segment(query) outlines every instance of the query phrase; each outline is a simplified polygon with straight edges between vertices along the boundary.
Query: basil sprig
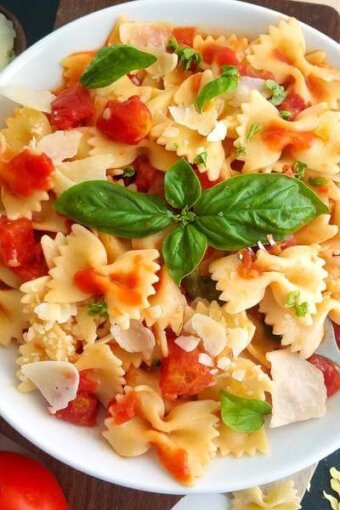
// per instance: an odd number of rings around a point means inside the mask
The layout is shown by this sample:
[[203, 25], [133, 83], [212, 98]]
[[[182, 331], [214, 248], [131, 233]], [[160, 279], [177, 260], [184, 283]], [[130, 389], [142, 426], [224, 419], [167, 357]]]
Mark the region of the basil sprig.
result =
[[132, 71], [144, 69], [155, 63], [157, 59], [154, 55], [141, 51], [129, 45], [118, 44], [106, 47], [99, 50], [94, 58], [82, 75], [80, 80], [82, 85], [86, 88], [91, 89], [103, 87], [107, 86], [116, 81], [123, 76]]
[[207, 83], [201, 90], [196, 98], [196, 102], [199, 112], [202, 112], [205, 105], [208, 101], [221, 94], [227, 92], [233, 92], [237, 87], [239, 79], [239, 72], [237, 66], [222, 66], [222, 74], [218, 78]]
[[223, 423], [233, 430], [238, 432], [247, 433], [255, 432], [261, 428], [264, 422], [264, 416], [272, 412], [271, 406], [265, 401], [257, 399], [246, 398], [242, 398], [222, 390], [220, 393], [221, 405], [221, 415]]
[[300, 180], [279, 174], [253, 174], [237, 176], [223, 182], [207, 190], [202, 191], [200, 183], [189, 163], [182, 159], [167, 171], [164, 182], [165, 197], [169, 205], [161, 198], [134, 191], [106, 181], [87, 181], [74, 186], [62, 194], [55, 203], [55, 210], [82, 224], [119, 237], [128, 238], [140, 238], [159, 232], [172, 225], [173, 229], [164, 240], [162, 251], [164, 260], [175, 282], [179, 284], [183, 278], [193, 272], [203, 258], [208, 245], [221, 250], [237, 250], [254, 245], [259, 241], [267, 243], [269, 233], [278, 241], [284, 239], [320, 214], [327, 213], [328, 209], [315, 193]]

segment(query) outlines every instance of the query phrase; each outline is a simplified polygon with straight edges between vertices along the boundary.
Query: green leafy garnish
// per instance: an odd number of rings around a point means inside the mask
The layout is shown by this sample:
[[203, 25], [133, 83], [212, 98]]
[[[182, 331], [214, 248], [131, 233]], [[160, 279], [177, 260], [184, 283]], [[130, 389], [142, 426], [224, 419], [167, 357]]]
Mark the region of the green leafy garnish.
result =
[[289, 120], [290, 116], [291, 118], [292, 113], [290, 111], [286, 110], [281, 110], [280, 113], [281, 118], [283, 118], [285, 120]]
[[294, 307], [295, 313], [297, 317], [304, 317], [308, 312], [309, 314], [309, 304], [306, 302], [299, 303], [300, 297], [300, 292], [298, 291], [293, 291], [289, 293], [288, 292], [285, 305], [287, 308]]
[[263, 400], [247, 398], [242, 398], [223, 390], [220, 392], [221, 408], [221, 417], [225, 425], [235, 431], [243, 433], [250, 433], [258, 430], [264, 425], [264, 416], [272, 413], [272, 409], [269, 403]]
[[241, 156], [245, 156], [246, 154], [246, 148], [239, 139], [235, 143], [234, 148], [235, 146], [234, 155], [234, 156], [236, 159]]
[[161, 365], [161, 360], [158, 358], [153, 358], [151, 362], [151, 366], [154, 367], [160, 367]]
[[219, 301], [220, 292], [216, 288], [216, 282], [213, 281], [210, 276], [206, 275], [200, 275], [197, 269], [189, 275], [182, 280], [182, 285], [186, 293], [192, 301], [193, 300], [199, 298], [203, 298], [209, 301]]
[[318, 187], [323, 186], [326, 184], [327, 184], [327, 179], [326, 179], [322, 177], [316, 177], [314, 178], [310, 178], [308, 182], [314, 187]]
[[80, 79], [81, 84], [86, 88], [91, 89], [105, 87], [109, 85], [128, 73], [134, 71], [147, 68], [156, 62], [157, 58], [153, 55], [139, 50], [129, 45], [117, 44], [111, 46], [105, 47], [99, 50], [94, 58], [82, 75]]
[[123, 169], [123, 178], [133, 177], [135, 175], [136, 171], [134, 167], [132, 166], [128, 166]]
[[207, 166], [208, 152], [205, 150], [196, 156], [193, 162], [197, 165], [202, 165], [206, 168]]
[[164, 182], [166, 201], [158, 197], [134, 191], [106, 181], [86, 181], [72, 187], [63, 193], [56, 201], [55, 208], [58, 212], [84, 225], [115, 236], [126, 238], [139, 238], [154, 234], [172, 226], [172, 229], [163, 242], [163, 257], [173, 279], [178, 283], [185, 277], [193, 272], [203, 258], [208, 245], [218, 249], [230, 251], [253, 246], [259, 241], [267, 244], [269, 232], [278, 241], [283, 240], [320, 214], [328, 212], [328, 208], [309, 187], [300, 180], [277, 174], [251, 174], [234, 177], [203, 191], [199, 180], [188, 162], [182, 159], [167, 171]]
[[237, 87], [239, 79], [239, 72], [237, 66], [223, 66], [221, 76], [216, 79], [209, 82], [203, 87], [196, 98], [196, 102], [199, 112], [202, 112], [204, 107], [206, 103], [215, 97], [223, 93], [228, 92], [233, 92]]
[[275, 106], [279, 106], [283, 102], [286, 97], [288, 93], [283, 87], [273, 80], [266, 80], [265, 83], [265, 87], [271, 94], [270, 102]]
[[108, 315], [108, 306], [106, 302], [104, 301], [94, 301], [88, 305], [87, 310], [87, 314], [90, 316], [94, 316], [107, 317]]
[[178, 57], [180, 63], [184, 70], [189, 70], [193, 66], [197, 68], [200, 64], [202, 59], [200, 52], [190, 47], [180, 45], [174, 36], [169, 40], [168, 48], [174, 51], [174, 52]]
[[304, 177], [305, 171], [308, 166], [307, 164], [301, 161], [296, 161], [293, 166], [293, 169], [295, 173], [295, 177], [298, 179], [302, 179]]
[[254, 137], [260, 130], [261, 128], [260, 123], [255, 123], [250, 126], [246, 136], [246, 140], [249, 141], [251, 141]]

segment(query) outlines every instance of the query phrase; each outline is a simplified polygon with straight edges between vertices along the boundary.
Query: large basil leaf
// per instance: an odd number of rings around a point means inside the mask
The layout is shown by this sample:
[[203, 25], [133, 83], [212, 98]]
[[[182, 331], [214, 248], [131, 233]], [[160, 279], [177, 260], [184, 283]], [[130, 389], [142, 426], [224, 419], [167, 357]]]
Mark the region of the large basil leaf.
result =
[[328, 212], [327, 206], [305, 185], [299, 180], [277, 174], [252, 174], [234, 177], [204, 192], [194, 207], [194, 211], [197, 216], [195, 223], [196, 228], [206, 235], [209, 244], [215, 248], [227, 250], [236, 250], [254, 245], [257, 241], [268, 242], [267, 235], [271, 234], [278, 241], [285, 238], [319, 215]]
[[177, 226], [166, 238], [163, 243], [162, 251], [165, 262], [174, 281], [179, 285], [182, 279], [193, 271], [201, 261], [207, 248], [207, 241], [204, 235], [199, 232], [192, 224]]
[[220, 393], [221, 405], [221, 414], [222, 420], [228, 427], [237, 432], [248, 433], [254, 432], [261, 428], [264, 422], [264, 415], [270, 414], [272, 410], [271, 406], [265, 401], [256, 399], [242, 398], [222, 390]]
[[105, 47], [99, 50], [90, 64], [81, 77], [80, 81], [83, 86], [90, 89], [104, 87], [109, 85], [117, 80], [129, 72], [146, 68], [150, 66], [158, 60], [154, 55], [139, 50], [129, 45], [116, 44], [111, 46]]
[[198, 178], [189, 163], [185, 159], [181, 159], [166, 172], [164, 181], [165, 197], [168, 203], [175, 208], [183, 208], [186, 206], [190, 207], [201, 197], [201, 186]]
[[236, 90], [239, 80], [239, 76], [237, 68], [233, 66], [224, 66], [226, 69], [221, 76], [216, 79], [209, 82], [204, 86], [196, 98], [196, 102], [199, 112], [202, 112], [204, 106], [208, 101], [221, 94], [227, 92], [232, 92]]
[[60, 213], [65, 215], [81, 224], [98, 229], [100, 231], [125, 238], [138, 238], [148, 236], [164, 229], [172, 223], [172, 214], [167, 208], [165, 201], [160, 198], [136, 192], [125, 188], [117, 184], [113, 184], [106, 181], [87, 181], [74, 186], [62, 194], [55, 203], [55, 209]]

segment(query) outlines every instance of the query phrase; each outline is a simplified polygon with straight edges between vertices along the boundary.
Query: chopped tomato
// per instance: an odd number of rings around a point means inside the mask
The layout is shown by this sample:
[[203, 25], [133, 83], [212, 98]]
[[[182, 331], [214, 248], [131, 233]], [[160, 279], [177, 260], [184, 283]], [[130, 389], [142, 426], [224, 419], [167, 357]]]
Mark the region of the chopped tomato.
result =
[[0, 180], [9, 191], [22, 197], [27, 197], [38, 191], [48, 191], [52, 186], [52, 175], [54, 168], [52, 161], [48, 156], [42, 153], [36, 153], [29, 149], [25, 149], [16, 155], [8, 162], [3, 164], [0, 168]]
[[133, 96], [123, 102], [115, 101], [108, 101], [102, 113], [97, 120], [97, 128], [105, 135], [112, 140], [132, 145], [138, 144], [141, 140], [147, 136], [152, 126], [152, 119], [150, 111], [138, 96]]
[[220, 66], [225, 65], [233, 65], [238, 67], [241, 64], [237, 58], [235, 51], [228, 47], [221, 46], [216, 44], [211, 44], [202, 49], [202, 57], [205, 62], [209, 64], [216, 63]]
[[21, 219], [12, 221], [2, 217], [0, 220], [0, 259], [3, 264], [14, 272], [23, 279], [27, 281], [35, 279], [48, 273], [48, 269], [42, 251], [41, 244], [35, 240], [33, 227], [31, 221], [26, 219]]
[[246, 76], [256, 78], [258, 78], [266, 80], [271, 79], [275, 79], [274, 74], [269, 71], [263, 70], [259, 70], [255, 69], [247, 63], [242, 63], [240, 66], [240, 73], [242, 76]]
[[109, 280], [104, 276], [99, 274], [93, 269], [86, 269], [88, 270], [79, 271], [75, 273], [73, 279], [75, 284], [79, 289], [85, 293], [93, 294], [98, 295], [105, 294], [109, 286]]
[[284, 249], [297, 245], [296, 240], [295, 235], [291, 235], [286, 239], [282, 241], [277, 243], [274, 245], [267, 248], [268, 252], [275, 255], [280, 255]]
[[6, 451], [0, 451], [0, 510], [66, 510], [69, 508], [61, 488], [55, 476], [44, 466], [39, 462], [22, 454]]
[[194, 395], [201, 392], [212, 384], [214, 379], [208, 368], [198, 362], [200, 351], [197, 349], [191, 352], [187, 352], [182, 349], [172, 341], [169, 346], [169, 356], [163, 360], [160, 373], [160, 387], [164, 397], [170, 399], [175, 399], [179, 396], [188, 395]]
[[296, 150], [305, 150], [309, 148], [312, 142], [315, 138], [315, 134], [308, 132], [298, 132], [289, 129], [280, 125], [275, 122], [270, 123], [261, 135], [263, 139], [272, 150], [277, 151], [281, 151], [286, 147], [290, 146]]
[[258, 273], [255, 267], [255, 254], [249, 249], [244, 249], [239, 253], [240, 263], [238, 267], [238, 274], [243, 278], [251, 278], [258, 274]]
[[81, 126], [93, 116], [93, 101], [89, 91], [80, 85], [76, 85], [62, 91], [52, 103], [51, 106], [51, 123], [56, 129], [65, 130]]
[[335, 337], [337, 344], [340, 350], [340, 325], [337, 324], [333, 322], [333, 325]]
[[221, 182], [221, 180], [220, 179], [213, 181], [211, 181], [208, 177], [208, 173], [206, 172], [202, 173], [196, 168], [194, 168], [194, 170], [200, 182], [202, 189], [208, 189], [212, 187]]
[[138, 401], [136, 393], [133, 390], [124, 396], [120, 401], [114, 400], [116, 401], [111, 402], [108, 408], [108, 412], [112, 417], [116, 425], [120, 425], [132, 419], [137, 415], [138, 405]]
[[184, 27], [177, 27], [173, 28], [172, 33], [172, 34], [176, 39], [179, 44], [193, 47], [193, 40], [195, 35], [197, 31], [197, 27], [186, 26], [182, 26]]
[[136, 175], [135, 184], [139, 192], [143, 192], [145, 193], [151, 191], [152, 188], [152, 194], [162, 195], [164, 190], [164, 173], [159, 171], [150, 164], [147, 157], [141, 156], [136, 159], [132, 165], [136, 171]]
[[70, 402], [66, 408], [56, 412], [55, 416], [59, 419], [72, 423], [76, 425], [85, 426], [91, 427], [96, 425], [98, 412], [99, 411], [98, 400], [94, 395], [88, 392], [84, 391], [78, 391], [76, 398]]
[[330, 397], [340, 390], [340, 367], [332, 361], [325, 357], [315, 354], [307, 360], [319, 369], [323, 374], [325, 383], [327, 390], [327, 396]]
[[299, 94], [295, 92], [290, 92], [282, 103], [279, 107], [279, 111], [289, 111], [291, 115], [289, 117], [289, 122], [295, 119], [299, 113], [305, 109], [309, 106]]
[[86, 369], [88, 370], [84, 370], [79, 373], [80, 378], [79, 383], [78, 392], [82, 392], [95, 393], [96, 390], [98, 385], [95, 375], [91, 369]]
[[188, 454], [184, 449], [172, 447], [167, 445], [160, 444], [156, 444], [157, 454], [161, 463], [174, 478], [180, 482], [184, 484], [191, 484], [192, 480], [192, 475], [191, 475], [188, 463]]

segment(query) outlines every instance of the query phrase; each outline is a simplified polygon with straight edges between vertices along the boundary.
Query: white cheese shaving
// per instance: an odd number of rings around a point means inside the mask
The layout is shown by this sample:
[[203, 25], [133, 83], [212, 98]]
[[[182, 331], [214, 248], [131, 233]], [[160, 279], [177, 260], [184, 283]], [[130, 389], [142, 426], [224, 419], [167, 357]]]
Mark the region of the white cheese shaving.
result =
[[138, 48], [144, 50], [166, 51], [171, 34], [170, 26], [164, 23], [150, 22], [126, 22], [119, 25], [119, 34], [121, 42]]
[[132, 353], [141, 352], [150, 352], [154, 348], [155, 344], [155, 337], [152, 331], [148, 328], [144, 326], [141, 321], [131, 320], [129, 329], [123, 329], [119, 326], [115, 324], [111, 326], [111, 333], [114, 338], [120, 347], [128, 352]]
[[47, 303], [43, 302], [36, 306], [34, 310], [37, 315], [40, 319], [44, 321], [48, 321], [57, 322], [61, 324], [65, 323], [73, 316], [77, 315], [77, 306], [74, 304], [63, 304]]
[[222, 141], [226, 138], [227, 132], [227, 125], [222, 121], [217, 121], [214, 128], [210, 133], [207, 138], [208, 142], [213, 142]]
[[242, 382], [244, 380], [245, 374], [246, 373], [245, 370], [235, 370], [232, 374], [232, 378], [240, 382]]
[[213, 361], [211, 357], [205, 353], [200, 353], [198, 358], [198, 362], [202, 365], [209, 367], [213, 367], [214, 365]]
[[26, 378], [33, 382], [50, 405], [50, 411], [54, 413], [59, 410], [66, 408], [71, 400], [75, 399], [79, 385], [79, 372], [73, 364], [65, 361], [40, 361], [21, 366], [21, 371]]
[[174, 53], [161, 52], [157, 56], [157, 61], [145, 70], [155, 79], [161, 78], [172, 71], [177, 67], [178, 60], [178, 56]]
[[[213, 134], [216, 127], [219, 123], [216, 123], [217, 117], [217, 112], [214, 110], [207, 111], [200, 114], [196, 109], [194, 105], [188, 106], [169, 106], [169, 110], [173, 118], [177, 123], [197, 132], [203, 136], [209, 135], [208, 138]], [[226, 135], [226, 128], [225, 133]]]
[[68, 131], [57, 131], [42, 138], [36, 145], [37, 150], [46, 154], [52, 161], [55, 165], [59, 164], [65, 160], [72, 158], [77, 154], [82, 135], [79, 131], [73, 130]]
[[242, 76], [239, 81], [238, 86], [231, 99], [230, 102], [231, 105], [237, 107], [244, 103], [248, 102], [250, 94], [253, 90], [256, 90], [266, 97], [269, 95], [265, 93], [265, 89], [264, 84], [265, 84], [265, 80], [259, 78], [255, 78], [246, 76]]
[[0, 12], [0, 70], [4, 68], [9, 62], [13, 56], [14, 43], [16, 35], [12, 22], [8, 19]]
[[51, 113], [51, 104], [54, 100], [57, 97], [49, 91], [42, 91], [34, 90], [21, 86], [4, 86], [0, 88], [0, 94], [4, 96], [12, 101], [21, 105], [25, 107], [31, 108], [45, 113]]
[[234, 356], [236, 357], [246, 348], [250, 341], [249, 332], [243, 328], [232, 328], [228, 329], [227, 336], [228, 345], [232, 350]]
[[323, 375], [320, 370], [307, 361], [299, 357], [299, 355], [291, 352], [286, 349], [272, 352], [267, 354], [267, 358], [271, 364], [271, 373], [273, 381], [272, 398], [273, 409], [270, 427], [277, 427], [314, 418], [318, 418], [324, 416], [326, 412], [326, 405], [327, 393], [324, 381]]
[[191, 352], [196, 349], [200, 341], [200, 339], [192, 335], [188, 335], [190, 336], [179, 336], [175, 341], [176, 344], [180, 347], [187, 352]]
[[231, 360], [225, 356], [223, 356], [217, 360], [217, 366], [219, 369], [224, 371], [225, 370], [231, 365]]
[[189, 333], [198, 335], [203, 341], [204, 347], [206, 352], [213, 356], [216, 356], [222, 352], [227, 343], [227, 336], [225, 327], [222, 324], [203, 314], [195, 313], [190, 320], [184, 325], [184, 330]]

